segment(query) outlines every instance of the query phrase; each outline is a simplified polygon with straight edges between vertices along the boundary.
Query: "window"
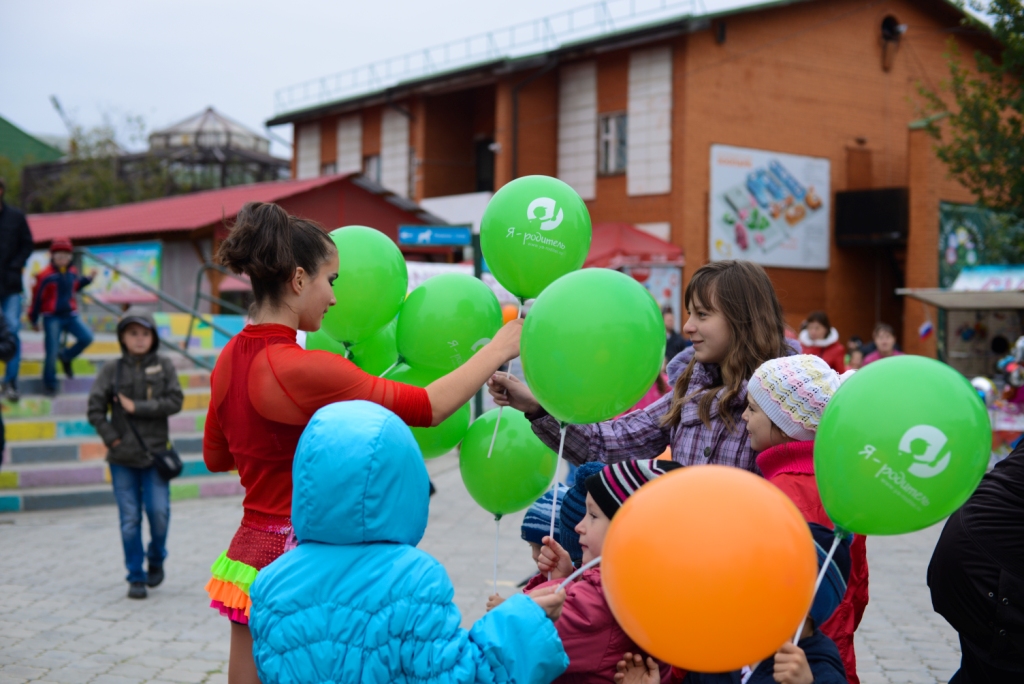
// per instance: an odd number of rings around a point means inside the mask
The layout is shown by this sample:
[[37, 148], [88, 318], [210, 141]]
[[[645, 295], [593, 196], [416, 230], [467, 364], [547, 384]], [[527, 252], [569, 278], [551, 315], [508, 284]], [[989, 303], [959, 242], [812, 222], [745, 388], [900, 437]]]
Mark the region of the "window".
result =
[[377, 184], [381, 184], [381, 160], [380, 155], [373, 155], [364, 157], [363, 162], [363, 175], [372, 182]]
[[627, 129], [627, 115], [623, 113], [600, 115], [598, 128], [599, 142], [599, 174], [608, 175], [623, 173], [626, 169]]

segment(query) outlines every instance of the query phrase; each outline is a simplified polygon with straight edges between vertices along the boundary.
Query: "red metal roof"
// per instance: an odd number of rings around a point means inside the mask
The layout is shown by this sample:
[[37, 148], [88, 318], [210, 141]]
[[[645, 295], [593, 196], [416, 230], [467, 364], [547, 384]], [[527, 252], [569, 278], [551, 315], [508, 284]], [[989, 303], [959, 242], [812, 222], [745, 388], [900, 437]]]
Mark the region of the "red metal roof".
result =
[[225, 188], [104, 208], [66, 212], [28, 215], [27, 219], [36, 243], [47, 242], [56, 237], [69, 237], [75, 239], [91, 239], [112, 236], [194, 230], [234, 217], [246, 202], [276, 202], [288, 197], [315, 189], [347, 177], [347, 175], [333, 175], [304, 180], [273, 181]]
[[683, 249], [640, 230], [631, 224], [623, 223], [599, 223], [593, 225], [591, 245], [584, 267], [595, 267], [618, 268], [622, 266], [639, 265], [648, 265], [683, 266]]

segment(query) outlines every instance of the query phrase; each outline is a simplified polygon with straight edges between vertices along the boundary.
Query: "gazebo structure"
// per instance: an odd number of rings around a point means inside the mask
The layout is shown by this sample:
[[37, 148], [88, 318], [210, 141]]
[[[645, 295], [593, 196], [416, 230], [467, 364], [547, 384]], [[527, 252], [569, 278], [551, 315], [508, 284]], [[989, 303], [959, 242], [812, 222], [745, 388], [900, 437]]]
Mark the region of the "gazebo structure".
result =
[[204, 187], [221, 187], [280, 179], [287, 176], [290, 168], [290, 161], [271, 156], [269, 140], [208, 107], [206, 110], [164, 129], [152, 132], [149, 137], [149, 154], [165, 159], [173, 165], [176, 171], [192, 177]]

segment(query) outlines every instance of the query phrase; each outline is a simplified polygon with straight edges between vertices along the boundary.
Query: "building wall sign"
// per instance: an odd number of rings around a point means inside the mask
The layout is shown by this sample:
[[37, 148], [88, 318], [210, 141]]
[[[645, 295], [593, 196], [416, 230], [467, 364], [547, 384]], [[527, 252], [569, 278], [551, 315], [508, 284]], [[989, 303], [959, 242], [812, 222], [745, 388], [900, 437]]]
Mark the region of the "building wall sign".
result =
[[711, 260], [745, 259], [767, 266], [808, 269], [827, 269], [829, 265], [830, 223], [830, 162], [825, 159], [713, 144], [710, 155], [709, 242]]

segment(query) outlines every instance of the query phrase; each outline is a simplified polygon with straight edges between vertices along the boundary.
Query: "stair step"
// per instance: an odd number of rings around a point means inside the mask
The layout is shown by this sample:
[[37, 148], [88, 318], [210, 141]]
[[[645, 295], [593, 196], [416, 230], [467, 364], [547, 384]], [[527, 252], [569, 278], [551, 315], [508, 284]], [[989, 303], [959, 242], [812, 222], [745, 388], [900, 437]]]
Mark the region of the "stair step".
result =
[[[72, 487], [52, 487], [14, 493], [0, 492], [0, 512], [33, 511], [58, 509], [100, 505], [111, 505], [115, 503], [112, 487], [108, 484], [94, 484]], [[171, 501], [189, 499], [241, 495], [244, 491], [236, 474], [223, 474], [215, 476], [181, 477], [173, 480], [170, 485]]]
[[[0, 410], [5, 421], [20, 418], [32, 418], [66, 416], [84, 416], [87, 410], [88, 400], [88, 393], [64, 393], [52, 398], [35, 394], [24, 394], [17, 403], [5, 401], [0, 402]], [[209, 381], [208, 376], [189, 375], [183, 378], [179, 377], [188, 406], [185, 410], [205, 409], [208, 404], [209, 390]]]
[[[104, 461], [81, 462], [12, 464], [0, 472], [0, 495], [8, 493], [12, 490], [32, 490], [45, 487], [64, 487], [106, 483], [110, 483], [109, 465]], [[204, 477], [215, 476], [206, 467], [201, 454], [182, 454], [183, 468], [182, 477]]]
[[[9, 441], [5, 450], [4, 462], [13, 464], [74, 462], [85, 461], [98, 461], [106, 458], [107, 448], [95, 435], [92, 439], [38, 439], [12, 443]], [[171, 439], [179, 453], [197, 454], [202, 452], [203, 434], [194, 432], [177, 434], [172, 431]]]
[[[7, 444], [38, 440], [51, 440], [83, 438], [96, 438], [96, 432], [85, 416], [84, 410], [75, 417], [63, 416], [5, 419], [6, 437]], [[201, 432], [205, 425], [206, 409], [209, 403], [209, 393], [200, 391], [185, 395], [184, 411], [169, 418], [171, 432]]]

